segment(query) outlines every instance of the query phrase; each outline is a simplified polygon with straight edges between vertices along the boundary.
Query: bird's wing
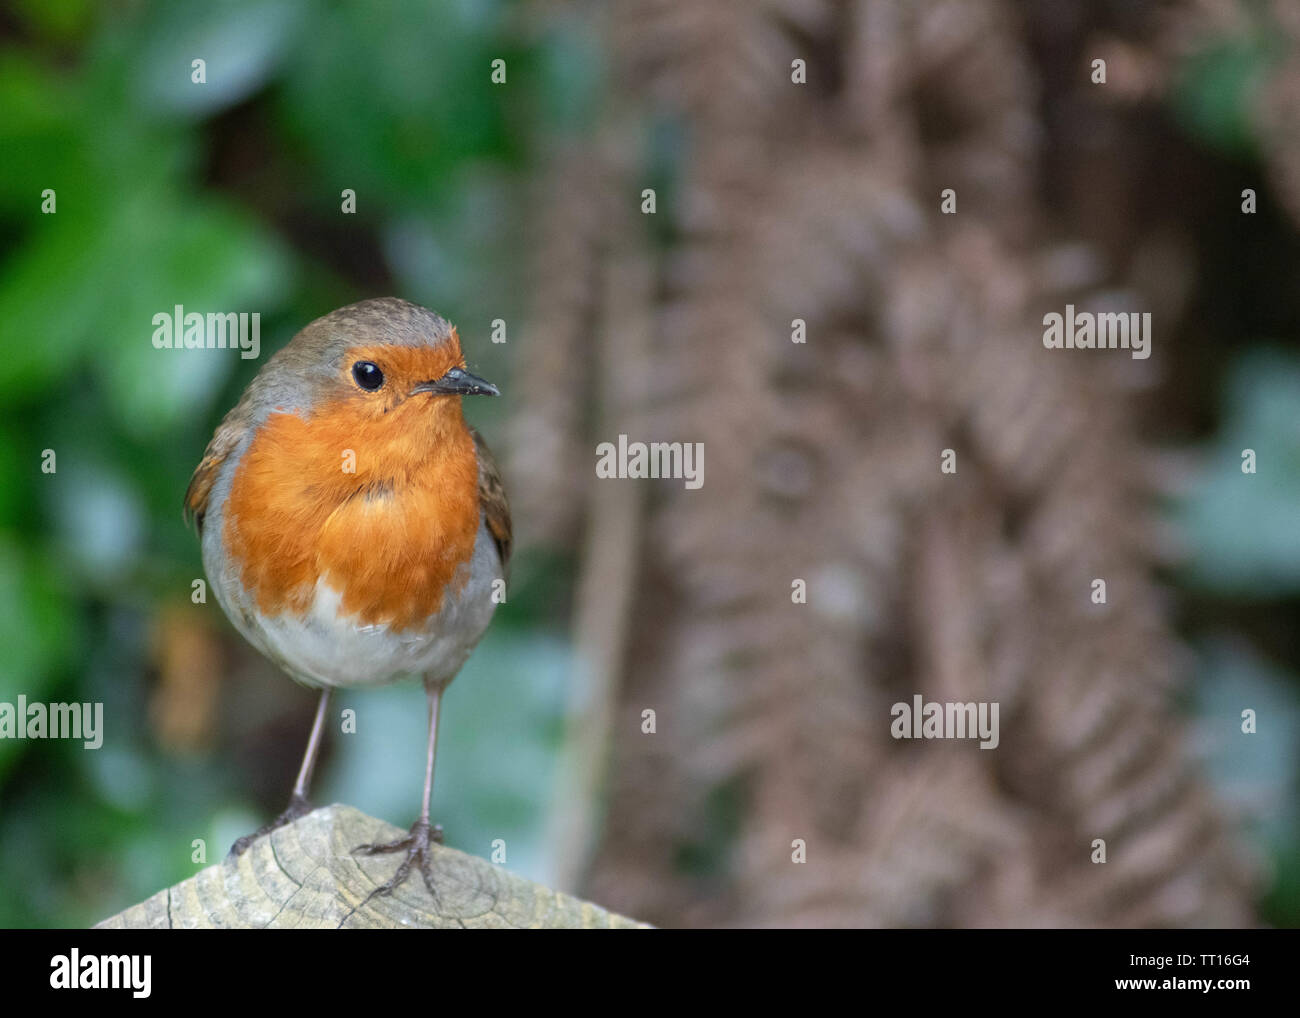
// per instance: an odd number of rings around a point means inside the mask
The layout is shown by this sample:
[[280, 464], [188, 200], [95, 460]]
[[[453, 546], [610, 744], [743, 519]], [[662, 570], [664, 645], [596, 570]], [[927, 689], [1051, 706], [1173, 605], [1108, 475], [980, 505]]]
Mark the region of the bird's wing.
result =
[[509, 506], [496, 462], [482, 437], [476, 429], [470, 428], [475, 442], [478, 464], [478, 489], [480, 505], [490, 532], [497, 546], [503, 569], [508, 565], [512, 542], [512, 527]]
[[210, 495], [220, 467], [242, 439], [248, 428], [249, 414], [241, 412], [247, 399], [247, 395], [225, 416], [208, 445], [201, 460], [190, 481], [184, 497], [184, 515], [187, 522], [193, 522], [201, 535]]

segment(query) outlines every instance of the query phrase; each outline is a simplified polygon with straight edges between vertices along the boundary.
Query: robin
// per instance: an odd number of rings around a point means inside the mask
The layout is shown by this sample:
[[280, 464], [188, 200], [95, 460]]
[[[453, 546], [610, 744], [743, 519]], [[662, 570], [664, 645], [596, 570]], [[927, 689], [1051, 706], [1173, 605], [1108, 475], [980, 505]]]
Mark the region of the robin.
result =
[[430, 841], [441, 842], [441, 828], [430, 826], [429, 817], [441, 695], [479, 641], [494, 611], [493, 584], [502, 577], [510, 554], [511, 520], [497, 466], [480, 435], [463, 420], [461, 396], [499, 394], [497, 387], [467, 371], [457, 330], [439, 315], [402, 299], [382, 298], [348, 305], [310, 323], [266, 363], [215, 432], [185, 492], [185, 511], [199, 531], [205, 570], [222, 609], [247, 641], [297, 681], [322, 690], [311, 733], [288, 806], [274, 821], [233, 844], [232, 855], [240, 855], [259, 837], [309, 812], [308, 790], [323, 736], [332, 688], [377, 686], [413, 676], [422, 676], [428, 704], [428, 739], [422, 808], [406, 839], [357, 847], [358, 853], [407, 853], [391, 880], [373, 893], [390, 894], [417, 865], [432, 893]]

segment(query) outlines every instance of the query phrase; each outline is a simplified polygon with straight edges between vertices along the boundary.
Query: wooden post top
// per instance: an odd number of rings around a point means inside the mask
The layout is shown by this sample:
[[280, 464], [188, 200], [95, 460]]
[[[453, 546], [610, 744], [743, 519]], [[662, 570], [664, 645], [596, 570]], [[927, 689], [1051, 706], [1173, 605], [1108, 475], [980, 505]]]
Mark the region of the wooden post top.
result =
[[416, 871], [391, 896], [374, 898], [362, 906], [369, 892], [391, 877], [402, 857], [398, 855], [354, 856], [351, 850], [360, 844], [393, 841], [405, 832], [348, 806], [336, 804], [315, 811], [261, 839], [238, 859], [223, 861], [98, 924], [100, 928], [635, 928], [642, 924], [525, 879], [487, 861], [447, 847], [434, 846], [433, 873], [438, 896], [432, 897]]

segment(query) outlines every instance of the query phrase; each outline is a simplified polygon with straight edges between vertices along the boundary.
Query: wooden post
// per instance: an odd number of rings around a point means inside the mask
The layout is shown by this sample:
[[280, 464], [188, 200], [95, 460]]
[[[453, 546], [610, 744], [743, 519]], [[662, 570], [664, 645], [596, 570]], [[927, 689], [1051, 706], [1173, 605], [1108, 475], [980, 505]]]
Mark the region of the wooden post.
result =
[[371, 891], [389, 878], [403, 857], [399, 855], [353, 855], [351, 850], [360, 844], [393, 841], [405, 832], [348, 806], [335, 804], [318, 810], [259, 840], [239, 859], [224, 861], [98, 924], [100, 928], [634, 928], [642, 924], [534, 883], [479, 858], [435, 844], [433, 868], [437, 897], [431, 896], [417, 870], [390, 896], [375, 897], [362, 905]]

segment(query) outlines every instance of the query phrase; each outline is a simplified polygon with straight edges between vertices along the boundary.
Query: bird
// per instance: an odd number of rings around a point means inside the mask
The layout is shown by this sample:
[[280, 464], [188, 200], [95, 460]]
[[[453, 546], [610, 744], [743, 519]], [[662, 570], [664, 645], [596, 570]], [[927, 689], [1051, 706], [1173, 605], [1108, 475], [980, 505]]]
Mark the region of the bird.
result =
[[511, 546], [511, 515], [498, 468], [482, 436], [463, 417], [462, 396], [500, 396], [497, 386], [468, 371], [457, 329], [437, 313], [397, 297], [384, 297], [344, 306], [309, 323], [263, 365], [211, 438], [184, 495], [184, 514], [198, 531], [204, 568], [217, 601], [241, 636], [294, 680], [320, 691], [314, 722], [287, 808], [269, 824], [235, 842], [230, 856], [239, 857], [255, 840], [310, 812], [310, 782], [322, 744], [332, 689], [378, 686], [414, 677], [422, 679], [429, 713], [422, 808], [405, 838], [355, 847], [356, 854], [406, 853], [392, 878], [371, 894], [391, 894], [417, 866], [434, 897], [431, 842], [442, 842], [442, 827], [429, 824], [441, 696], [481, 638], [503, 593]]

